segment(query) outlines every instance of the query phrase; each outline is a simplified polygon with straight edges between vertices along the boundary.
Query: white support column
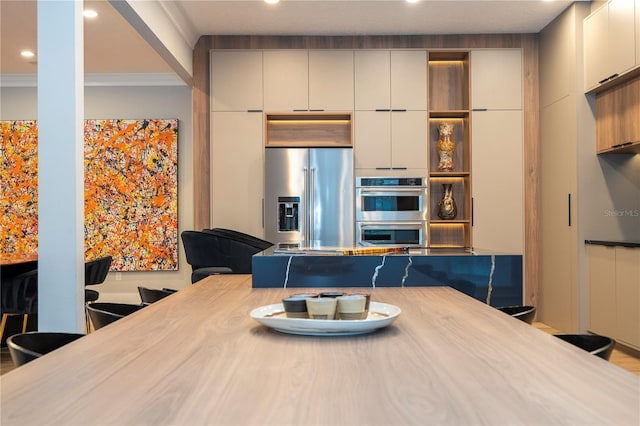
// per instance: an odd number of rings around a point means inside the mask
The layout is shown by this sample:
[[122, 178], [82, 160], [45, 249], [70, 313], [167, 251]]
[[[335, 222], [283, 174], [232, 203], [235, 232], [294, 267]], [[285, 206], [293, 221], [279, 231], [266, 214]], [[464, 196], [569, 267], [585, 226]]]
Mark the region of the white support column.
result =
[[74, 0], [38, 0], [37, 9], [38, 73], [38, 189], [39, 209], [38, 226], [39, 230], [38, 267], [38, 327], [40, 331], [84, 332], [84, 208], [83, 204], [84, 180], [84, 152], [83, 131], [84, 107], [83, 2]]

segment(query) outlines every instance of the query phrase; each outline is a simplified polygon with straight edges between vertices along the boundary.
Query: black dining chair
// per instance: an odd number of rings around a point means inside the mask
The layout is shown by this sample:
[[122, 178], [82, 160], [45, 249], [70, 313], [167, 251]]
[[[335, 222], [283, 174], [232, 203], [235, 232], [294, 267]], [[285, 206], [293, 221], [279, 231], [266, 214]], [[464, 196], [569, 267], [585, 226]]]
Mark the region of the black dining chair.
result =
[[18, 367], [55, 350], [84, 336], [84, 334], [55, 332], [30, 332], [26, 333], [18, 334], [12, 336], [7, 339], [7, 345], [12, 359], [15, 366]]
[[564, 341], [580, 348], [594, 355], [606, 360], [609, 360], [616, 343], [614, 339], [609, 337], [595, 334], [555, 334], [554, 336]]
[[188, 263], [192, 266], [192, 284], [210, 275], [224, 273], [247, 274], [252, 273], [252, 256], [272, 246], [271, 242], [237, 231], [221, 228], [214, 228], [201, 231], [183, 231], [181, 235]]
[[6, 325], [9, 316], [18, 315], [23, 316], [22, 333], [26, 333], [29, 315], [37, 314], [38, 286], [38, 270], [32, 270], [2, 280], [0, 301], [0, 305], [2, 309], [2, 317], [0, 327], [0, 336], [4, 335]]
[[164, 289], [156, 289], [138, 286], [138, 290], [142, 304], [147, 305], [158, 301], [176, 292], [176, 290]]
[[533, 306], [528, 306], [514, 306], [498, 307], [497, 309], [503, 312], [528, 324], [532, 325], [535, 315], [537, 309]]
[[95, 331], [112, 323], [145, 307], [145, 305], [138, 305], [121, 303], [101, 302], [95, 302], [87, 305], [87, 310]]
[[87, 305], [98, 300], [99, 296], [99, 292], [91, 288], [87, 288], [87, 286], [92, 286], [102, 284], [106, 278], [113, 260], [112, 256], [106, 256], [85, 263], [85, 324], [87, 333], [90, 331], [89, 316], [88, 317]]
[[187, 230], [181, 233], [181, 237], [184, 246], [187, 262], [192, 267], [191, 282], [194, 283], [210, 275], [234, 273], [229, 264], [229, 260], [222, 249], [219, 238], [213, 235], [204, 232]]

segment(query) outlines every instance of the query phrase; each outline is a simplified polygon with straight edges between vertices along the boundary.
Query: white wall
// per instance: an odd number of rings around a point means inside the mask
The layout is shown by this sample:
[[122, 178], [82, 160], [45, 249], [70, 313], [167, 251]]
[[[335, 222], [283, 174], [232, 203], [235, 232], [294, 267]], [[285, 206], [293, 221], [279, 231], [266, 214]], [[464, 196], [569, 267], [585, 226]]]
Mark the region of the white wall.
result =
[[[175, 118], [179, 119], [178, 162], [178, 215], [179, 233], [186, 229], [193, 229], [193, 175], [192, 171], [193, 155], [192, 105], [191, 88], [184, 86], [162, 86], [160, 87], [85, 87], [85, 118], [119, 118], [128, 119], [151, 118]], [[110, 273], [104, 285], [95, 287], [101, 293], [100, 301], [117, 301], [138, 303], [137, 286], [146, 286], [156, 288], [168, 287], [178, 289], [190, 285], [191, 268], [186, 261], [181, 240], [179, 240], [179, 270], [175, 271]], [[37, 120], [37, 88], [8, 88], [0, 88], [0, 120]]]

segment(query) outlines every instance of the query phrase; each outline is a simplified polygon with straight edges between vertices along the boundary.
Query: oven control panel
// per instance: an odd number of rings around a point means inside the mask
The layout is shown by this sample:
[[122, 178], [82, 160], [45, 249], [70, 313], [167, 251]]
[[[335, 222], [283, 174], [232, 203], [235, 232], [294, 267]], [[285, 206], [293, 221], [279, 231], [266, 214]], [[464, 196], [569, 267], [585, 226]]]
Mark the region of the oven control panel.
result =
[[359, 187], [421, 187], [425, 186], [426, 179], [419, 177], [361, 177], [357, 179], [356, 186]]

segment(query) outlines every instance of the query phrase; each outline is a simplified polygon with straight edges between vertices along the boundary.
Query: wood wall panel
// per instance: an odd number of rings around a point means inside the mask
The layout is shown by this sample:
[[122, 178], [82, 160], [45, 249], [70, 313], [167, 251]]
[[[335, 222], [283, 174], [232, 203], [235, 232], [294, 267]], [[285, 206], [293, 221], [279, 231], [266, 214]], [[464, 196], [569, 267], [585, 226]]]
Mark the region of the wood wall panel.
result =
[[538, 73], [538, 38], [536, 34], [492, 34], [488, 35], [450, 35], [364, 36], [202, 36], [194, 49], [194, 172], [195, 228], [210, 227], [210, 181], [209, 158], [210, 131], [209, 96], [209, 49], [364, 49], [387, 48], [445, 49], [508, 48], [523, 48], [524, 118], [525, 199], [525, 303], [536, 305], [538, 299], [540, 255], [539, 251], [540, 229], [539, 208], [540, 204], [539, 181], [539, 112]]

